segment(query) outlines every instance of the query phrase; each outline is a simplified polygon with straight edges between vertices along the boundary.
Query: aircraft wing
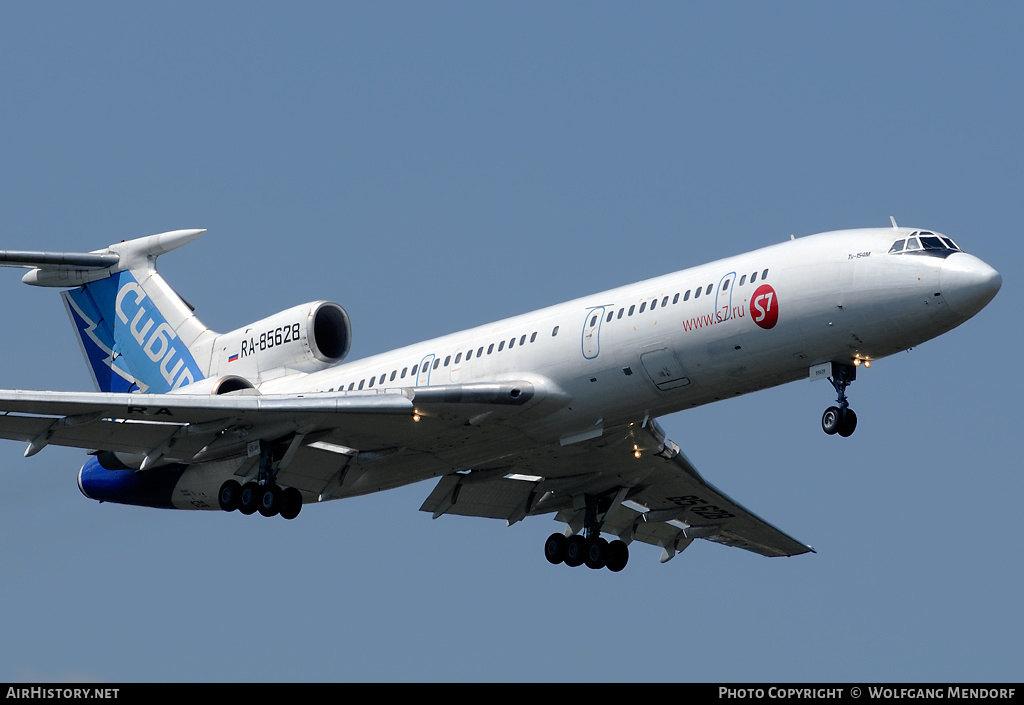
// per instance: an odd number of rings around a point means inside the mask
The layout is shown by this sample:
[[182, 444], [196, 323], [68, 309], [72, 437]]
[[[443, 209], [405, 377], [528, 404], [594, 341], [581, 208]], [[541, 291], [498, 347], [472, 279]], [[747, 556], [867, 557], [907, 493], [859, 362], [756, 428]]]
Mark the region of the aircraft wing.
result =
[[398, 447], [404, 438], [422, 444], [422, 438], [437, 431], [437, 426], [417, 432], [414, 418], [418, 407], [441, 420], [449, 407], [496, 410], [514, 409], [533, 400], [535, 391], [529, 382], [503, 384], [476, 384], [420, 389], [396, 389], [380, 392], [279, 395], [213, 395], [64, 392], [0, 390], [0, 437], [27, 442], [26, 457], [51, 444], [150, 456], [155, 460], [189, 463], [232, 457], [254, 440], [274, 441], [299, 434], [306, 445], [321, 441], [344, 444], [363, 453]]
[[698, 537], [770, 556], [796, 555], [812, 550], [768, 524], [707, 483], [654, 422], [608, 430], [600, 437], [566, 445], [537, 443], [511, 417], [537, 421], [563, 401], [526, 381], [398, 389], [378, 392], [283, 395], [216, 395], [0, 391], [0, 437], [25, 442], [28, 457], [50, 444], [135, 455], [144, 470], [164, 464], [238, 459], [236, 475], [244, 476], [258, 459], [258, 441], [274, 441], [283, 453], [278, 482], [301, 490], [308, 500], [364, 494], [432, 477], [442, 477], [421, 508], [438, 516], [445, 513], [500, 518], [512, 523], [530, 515], [552, 513], [578, 531], [585, 521], [584, 495], [599, 498], [603, 531], [663, 547], [665, 561]]
[[556, 520], [565, 522], [577, 532], [583, 527], [586, 509], [578, 499], [584, 494], [599, 497], [598, 508], [603, 515], [602, 530], [628, 541], [634, 539], [663, 548], [663, 563], [688, 546], [697, 537], [771, 557], [796, 555], [814, 551], [761, 519], [704, 480], [674, 442], [666, 439], [659, 426], [650, 419], [644, 428], [637, 425], [607, 430], [601, 437], [580, 443], [544, 449], [505, 459], [505, 473], [499, 471], [450, 475], [442, 478], [420, 510], [434, 512], [435, 518], [445, 513], [500, 518], [512, 523], [526, 516], [557, 511]]

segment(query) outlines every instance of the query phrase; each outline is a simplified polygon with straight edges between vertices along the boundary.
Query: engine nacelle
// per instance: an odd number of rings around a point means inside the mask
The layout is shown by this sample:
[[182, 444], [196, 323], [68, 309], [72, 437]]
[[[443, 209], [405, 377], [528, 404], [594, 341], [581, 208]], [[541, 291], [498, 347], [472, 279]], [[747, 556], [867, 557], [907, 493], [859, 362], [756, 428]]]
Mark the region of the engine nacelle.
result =
[[352, 333], [349, 317], [341, 306], [333, 302], [319, 301], [297, 306], [228, 333], [218, 336], [213, 345], [210, 378], [238, 377], [260, 383], [289, 374], [300, 372], [308, 373], [325, 369], [342, 361], [350, 350]]

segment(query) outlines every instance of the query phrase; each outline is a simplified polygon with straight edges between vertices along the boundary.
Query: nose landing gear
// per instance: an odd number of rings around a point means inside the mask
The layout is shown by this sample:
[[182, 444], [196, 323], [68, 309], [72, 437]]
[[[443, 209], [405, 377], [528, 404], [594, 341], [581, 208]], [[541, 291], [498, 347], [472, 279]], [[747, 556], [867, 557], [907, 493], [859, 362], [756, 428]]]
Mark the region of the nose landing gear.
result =
[[837, 393], [837, 406], [830, 406], [823, 414], [821, 423], [823, 431], [829, 435], [837, 434], [843, 437], [851, 436], [857, 426], [857, 416], [849, 406], [845, 391], [848, 385], [856, 380], [856, 366], [832, 362], [832, 376], [828, 378]]

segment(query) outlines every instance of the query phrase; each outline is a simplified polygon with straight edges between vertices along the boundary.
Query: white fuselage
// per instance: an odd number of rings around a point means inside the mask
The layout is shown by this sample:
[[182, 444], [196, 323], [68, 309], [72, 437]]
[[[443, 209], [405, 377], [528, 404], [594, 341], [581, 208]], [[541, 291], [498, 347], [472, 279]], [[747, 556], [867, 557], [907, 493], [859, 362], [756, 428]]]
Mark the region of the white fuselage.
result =
[[553, 416], [547, 416], [530, 435], [569, 438], [595, 429], [657, 416], [806, 377], [810, 367], [823, 362], [870, 361], [912, 347], [960, 324], [982, 307], [965, 301], [957, 288], [965, 277], [943, 277], [952, 268], [990, 278], [995, 271], [976, 258], [961, 251], [944, 258], [888, 255], [892, 242], [912, 231], [886, 228], [832, 232], [802, 238], [622, 287], [334, 367], [321, 372], [269, 380], [259, 385], [262, 393], [386, 390], [390, 388], [516, 379], [528, 379], [570, 395], [573, 401]]

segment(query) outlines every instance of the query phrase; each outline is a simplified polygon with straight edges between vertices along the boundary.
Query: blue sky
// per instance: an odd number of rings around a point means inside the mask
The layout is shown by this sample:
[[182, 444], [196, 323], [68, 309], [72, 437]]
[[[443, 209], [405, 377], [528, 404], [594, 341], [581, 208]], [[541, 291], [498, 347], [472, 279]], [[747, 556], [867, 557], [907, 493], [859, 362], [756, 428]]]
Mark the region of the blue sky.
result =
[[[201, 240], [160, 260], [161, 272], [215, 330], [230, 330], [305, 300], [332, 299], [346, 307], [354, 323], [354, 358], [824, 229], [902, 224], [940, 230], [1002, 272], [1004, 288], [988, 308], [958, 330], [864, 370], [849, 392], [861, 424], [846, 441], [822, 435], [818, 418], [834, 396], [828, 384], [801, 382], [663, 418], [662, 424], [709, 481], [819, 553], [788, 559], [769, 559], [701, 541], [663, 566], [655, 548], [637, 545], [623, 574], [548, 566], [542, 540], [561, 526], [544, 516], [516, 524], [418, 513], [431, 483], [306, 509], [296, 522], [104, 505], [82, 498], [75, 484], [83, 453], [54, 447], [25, 460], [21, 443], [1, 442], [0, 555], [0, 680], [221, 681], [1019, 681], [1022, 648], [1021, 387], [1015, 356], [1020, 347], [1022, 140], [1020, 5], [1008, 3], [395, 3], [35, 3], [0, 5], [0, 249], [93, 250], [122, 239], [180, 228], [209, 228]], [[0, 388], [90, 389], [89, 375], [56, 293], [24, 286], [12, 270], [0, 277], [6, 334], [0, 347]]]

